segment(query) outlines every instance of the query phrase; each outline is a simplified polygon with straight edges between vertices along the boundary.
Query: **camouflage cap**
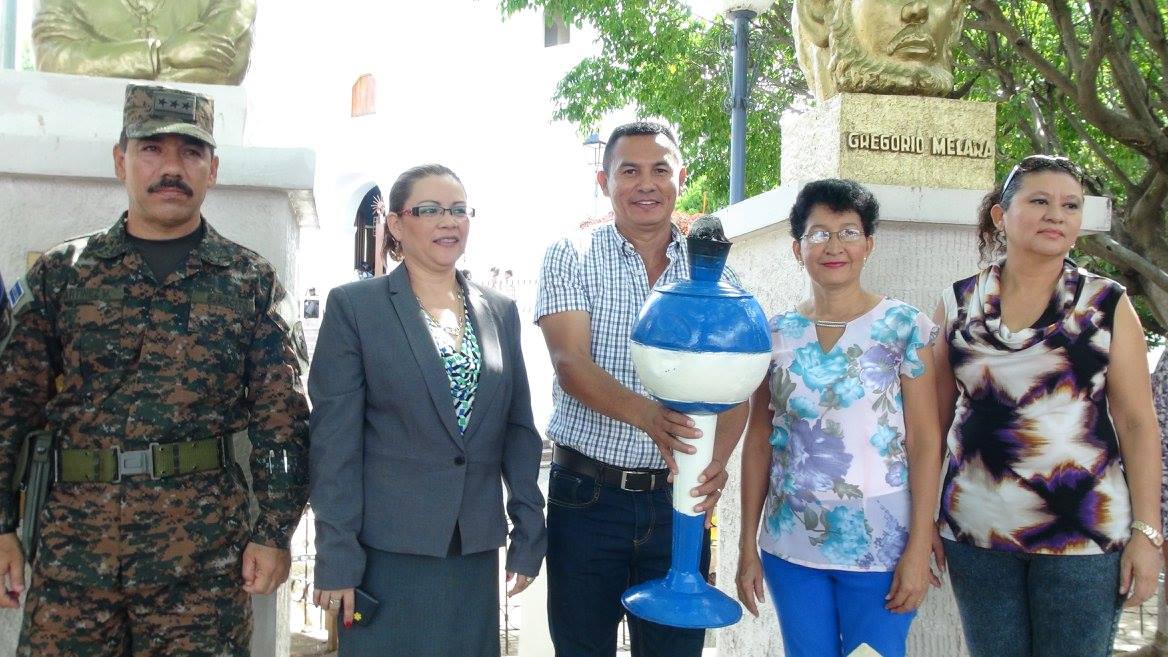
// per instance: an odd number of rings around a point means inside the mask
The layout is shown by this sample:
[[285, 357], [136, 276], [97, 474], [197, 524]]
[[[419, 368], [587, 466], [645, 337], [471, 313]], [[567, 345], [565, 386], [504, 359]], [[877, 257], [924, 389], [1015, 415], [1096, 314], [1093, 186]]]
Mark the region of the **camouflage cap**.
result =
[[179, 134], [196, 138], [212, 146], [216, 145], [212, 135], [214, 108], [213, 99], [206, 95], [165, 87], [130, 84], [126, 86], [123, 126], [128, 138], [142, 138], [163, 134]]

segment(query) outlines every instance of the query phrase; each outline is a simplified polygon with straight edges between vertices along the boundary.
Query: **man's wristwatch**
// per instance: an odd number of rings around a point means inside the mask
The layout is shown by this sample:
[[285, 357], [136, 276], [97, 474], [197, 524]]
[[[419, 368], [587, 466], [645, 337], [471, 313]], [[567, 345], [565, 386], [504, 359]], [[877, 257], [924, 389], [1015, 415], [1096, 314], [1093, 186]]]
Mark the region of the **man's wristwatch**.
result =
[[1164, 535], [1159, 531], [1155, 529], [1149, 524], [1139, 520], [1132, 520], [1130, 527], [1132, 529], [1138, 531], [1145, 535], [1152, 544], [1157, 548], [1161, 548], [1164, 543]]

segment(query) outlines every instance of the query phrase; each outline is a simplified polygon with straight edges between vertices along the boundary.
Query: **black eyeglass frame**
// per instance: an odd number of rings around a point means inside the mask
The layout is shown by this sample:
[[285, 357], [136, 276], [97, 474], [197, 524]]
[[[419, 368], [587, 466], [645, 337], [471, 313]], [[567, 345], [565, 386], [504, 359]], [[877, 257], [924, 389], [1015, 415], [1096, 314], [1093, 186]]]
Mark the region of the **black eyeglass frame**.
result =
[[[427, 219], [437, 219], [447, 213], [456, 219], [467, 219], [475, 217], [476, 212], [474, 208], [469, 207], [459, 206], [448, 208], [436, 205], [426, 205], [402, 209], [401, 215], [410, 215]], [[433, 214], [423, 214], [422, 210], [437, 211]], [[457, 214], [460, 210], [463, 214]]]

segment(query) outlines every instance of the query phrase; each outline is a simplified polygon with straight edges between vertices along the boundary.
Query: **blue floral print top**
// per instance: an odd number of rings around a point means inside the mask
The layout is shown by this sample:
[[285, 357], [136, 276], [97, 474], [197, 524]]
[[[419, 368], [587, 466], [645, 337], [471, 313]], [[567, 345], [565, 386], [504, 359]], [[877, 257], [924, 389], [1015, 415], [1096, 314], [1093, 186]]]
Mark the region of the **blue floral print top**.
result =
[[890, 571], [895, 568], [908, 538], [910, 506], [901, 377], [917, 378], [925, 371], [917, 350], [934, 342], [938, 328], [917, 308], [887, 297], [866, 314], [848, 323], [836, 344], [826, 352], [820, 345], [813, 322], [793, 309], [771, 319], [773, 350], [770, 372], [771, 406], [774, 411], [771, 471], [759, 544], [763, 550], [789, 561], [811, 567], [859, 571]]

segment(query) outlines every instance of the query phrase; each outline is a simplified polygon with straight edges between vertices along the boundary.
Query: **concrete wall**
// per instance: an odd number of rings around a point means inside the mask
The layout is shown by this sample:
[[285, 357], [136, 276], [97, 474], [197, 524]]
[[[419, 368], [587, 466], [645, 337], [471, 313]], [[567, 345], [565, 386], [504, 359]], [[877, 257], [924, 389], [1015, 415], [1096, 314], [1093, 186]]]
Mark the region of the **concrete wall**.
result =
[[[26, 256], [29, 251], [41, 252], [67, 239], [110, 227], [125, 209], [127, 204], [125, 188], [115, 179], [104, 180], [15, 175], [0, 173], [0, 270], [9, 284], [25, 271]], [[279, 189], [255, 189], [221, 186], [210, 191], [202, 209], [210, 224], [226, 237], [257, 251], [271, 262], [285, 285], [294, 291], [295, 259], [299, 241], [299, 229], [293, 217], [287, 192]]]

